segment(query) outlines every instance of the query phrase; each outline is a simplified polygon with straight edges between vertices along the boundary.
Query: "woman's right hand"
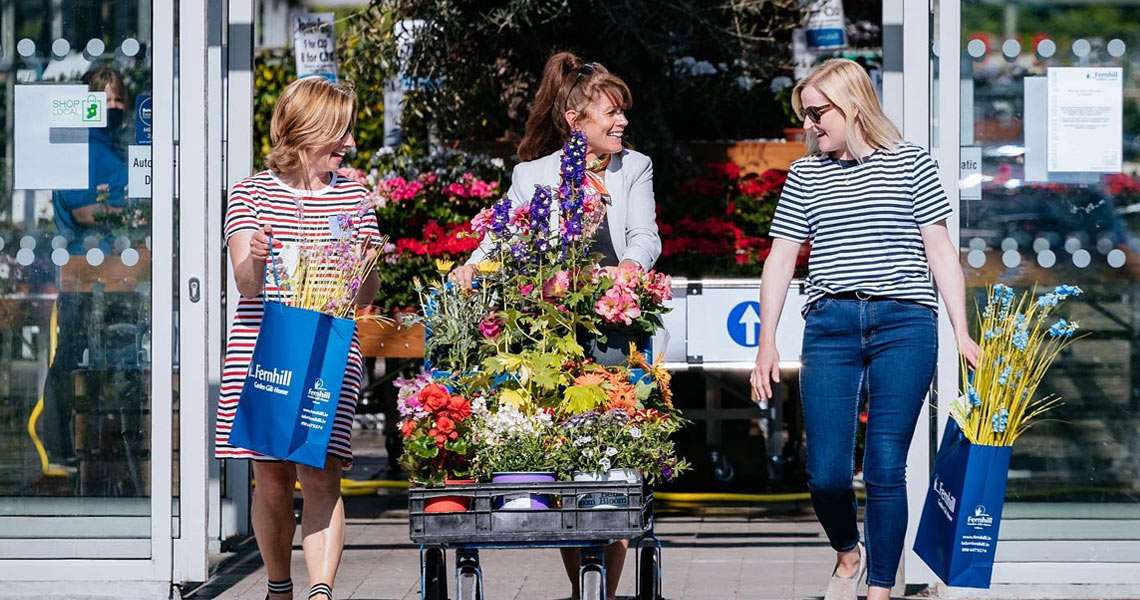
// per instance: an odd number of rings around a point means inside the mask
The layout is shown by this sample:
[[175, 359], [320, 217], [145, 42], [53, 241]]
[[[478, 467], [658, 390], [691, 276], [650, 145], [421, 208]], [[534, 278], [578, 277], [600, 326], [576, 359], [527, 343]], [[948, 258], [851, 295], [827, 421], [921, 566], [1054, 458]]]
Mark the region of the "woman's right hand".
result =
[[451, 282], [455, 283], [465, 290], [471, 289], [476, 272], [476, 268], [471, 265], [463, 264], [452, 270], [448, 277]]
[[773, 397], [771, 383], [780, 383], [779, 362], [779, 354], [773, 342], [761, 342], [757, 355], [754, 368], [751, 374], [750, 380], [753, 393], [757, 401], [765, 401]]
[[270, 237], [272, 233], [272, 227], [269, 225], [264, 225], [261, 229], [254, 233], [250, 238], [249, 247], [250, 256], [256, 260], [263, 262], [267, 261], [270, 256]]

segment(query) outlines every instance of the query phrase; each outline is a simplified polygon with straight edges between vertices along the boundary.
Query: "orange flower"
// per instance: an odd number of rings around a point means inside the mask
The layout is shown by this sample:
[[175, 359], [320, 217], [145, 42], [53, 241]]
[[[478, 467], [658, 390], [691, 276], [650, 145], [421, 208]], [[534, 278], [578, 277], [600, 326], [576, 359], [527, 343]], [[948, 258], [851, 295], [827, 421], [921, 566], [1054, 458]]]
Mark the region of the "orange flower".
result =
[[634, 387], [627, 384], [619, 387], [615, 386], [615, 389], [609, 393], [609, 401], [607, 405], [607, 410], [621, 410], [632, 416], [637, 410], [637, 404], [636, 391]]
[[409, 420], [401, 425], [401, 431], [402, 435], [406, 438], [411, 436], [417, 425], [417, 422], [413, 420]]
[[438, 416], [435, 420], [435, 426], [429, 431], [429, 435], [434, 437], [439, 447], [443, 446], [448, 439], [453, 440], [458, 438], [458, 433], [454, 428], [454, 423], [448, 416]]
[[588, 372], [577, 377], [574, 381], [574, 386], [581, 386], [596, 385], [600, 386], [607, 382], [606, 378], [596, 373]]
[[450, 395], [445, 387], [438, 384], [432, 384], [423, 388], [419, 393], [419, 398], [422, 405], [432, 413], [436, 413], [444, 409], [448, 406]]

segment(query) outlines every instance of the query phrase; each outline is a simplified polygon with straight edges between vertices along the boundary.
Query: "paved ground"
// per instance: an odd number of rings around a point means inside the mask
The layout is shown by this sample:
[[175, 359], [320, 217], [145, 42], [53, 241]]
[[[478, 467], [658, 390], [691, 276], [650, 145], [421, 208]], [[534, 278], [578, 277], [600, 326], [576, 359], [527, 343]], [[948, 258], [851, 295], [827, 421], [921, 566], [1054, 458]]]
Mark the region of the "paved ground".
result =
[[[695, 600], [820, 598], [835, 560], [819, 527], [812, 517], [763, 518], [757, 511], [734, 511], [721, 515], [697, 514], [666, 516], [658, 520], [656, 531], [663, 544], [664, 588], [666, 598]], [[403, 494], [348, 499], [349, 519], [346, 548], [335, 591], [338, 599], [403, 600], [419, 599], [418, 548], [409, 542]], [[570, 589], [556, 549], [483, 551], [481, 558], [488, 600], [513, 599], [539, 600], [567, 598]], [[265, 574], [253, 545], [247, 542], [222, 563], [212, 582], [188, 595], [195, 600], [263, 600], [265, 592]], [[294, 549], [293, 570], [299, 599], [306, 583], [302, 554], [299, 545]], [[631, 551], [619, 595], [624, 598], [634, 593], [634, 556]]]

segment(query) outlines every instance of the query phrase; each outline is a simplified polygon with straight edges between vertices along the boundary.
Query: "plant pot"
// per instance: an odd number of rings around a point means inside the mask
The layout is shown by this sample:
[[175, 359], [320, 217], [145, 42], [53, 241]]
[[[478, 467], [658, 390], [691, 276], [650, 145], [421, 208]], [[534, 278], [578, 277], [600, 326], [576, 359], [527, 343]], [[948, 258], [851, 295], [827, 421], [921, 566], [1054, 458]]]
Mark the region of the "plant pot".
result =
[[790, 127], [783, 130], [785, 138], [788, 142], [802, 142], [805, 138], [805, 128]]
[[[495, 497], [494, 505], [496, 509], [530, 510], [547, 510], [553, 503], [553, 496], [546, 494], [520, 493], [516, 494], [506, 494]], [[546, 483], [555, 481], [554, 472], [501, 472], [492, 474], [492, 483], [534, 483], [539, 482]]]
[[[573, 474], [572, 479], [577, 482], [624, 482], [635, 483], [641, 480], [636, 469], [611, 469], [604, 472], [590, 472], [578, 471]], [[628, 497], [622, 494], [603, 492], [580, 494], [577, 504], [578, 508], [588, 509], [597, 508], [628, 508]]]
[[[425, 501], [424, 512], [438, 513], [441, 512], [463, 512], [469, 509], [471, 498], [467, 496], [460, 496], [442, 496], [429, 499]], [[477, 483], [475, 479], [452, 479], [448, 478], [444, 480], [446, 486], [454, 486]]]
[[629, 357], [629, 345], [632, 341], [640, 351], [648, 346], [650, 337], [640, 332], [632, 331], [611, 330], [603, 332], [607, 340], [603, 343], [587, 332], [579, 332], [578, 341], [585, 351], [585, 357], [592, 359], [601, 366], [613, 366], [625, 364]]

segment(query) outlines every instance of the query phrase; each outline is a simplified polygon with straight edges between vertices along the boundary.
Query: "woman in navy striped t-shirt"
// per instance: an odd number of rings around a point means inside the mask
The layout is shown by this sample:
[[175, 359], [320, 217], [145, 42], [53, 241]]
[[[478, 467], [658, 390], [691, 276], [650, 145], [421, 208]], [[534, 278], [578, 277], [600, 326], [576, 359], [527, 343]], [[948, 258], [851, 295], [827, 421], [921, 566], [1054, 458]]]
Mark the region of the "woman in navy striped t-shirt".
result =
[[[776, 327], [801, 244], [811, 242], [800, 384], [807, 439], [809, 486], [816, 514], [838, 555], [825, 600], [855, 600], [859, 579], [867, 572], [867, 600], [888, 600], [901, 556], [907, 521], [905, 474], [908, 448], [935, 371], [937, 350], [937, 300], [930, 274], [938, 285], [961, 352], [971, 366], [976, 363], [980, 351], [967, 332], [963, 279], [957, 252], [948, 234], [946, 219], [952, 212], [932, 158], [921, 148], [903, 142], [898, 131], [882, 111], [868, 76], [856, 62], [838, 59], [828, 61], [793, 88], [792, 104], [807, 129], [808, 155], [792, 164], [771, 228], [772, 249], [764, 267], [761, 289], [761, 337], [751, 384], [761, 400], [772, 396], [771, 382], [779, 382], [779, 358], [775, 344]], [[867, 495], [863, 543], [857, 525], [857, 503], [852, 485], [858, 414], [865, 398], [868, 411], [864, 472]]]

